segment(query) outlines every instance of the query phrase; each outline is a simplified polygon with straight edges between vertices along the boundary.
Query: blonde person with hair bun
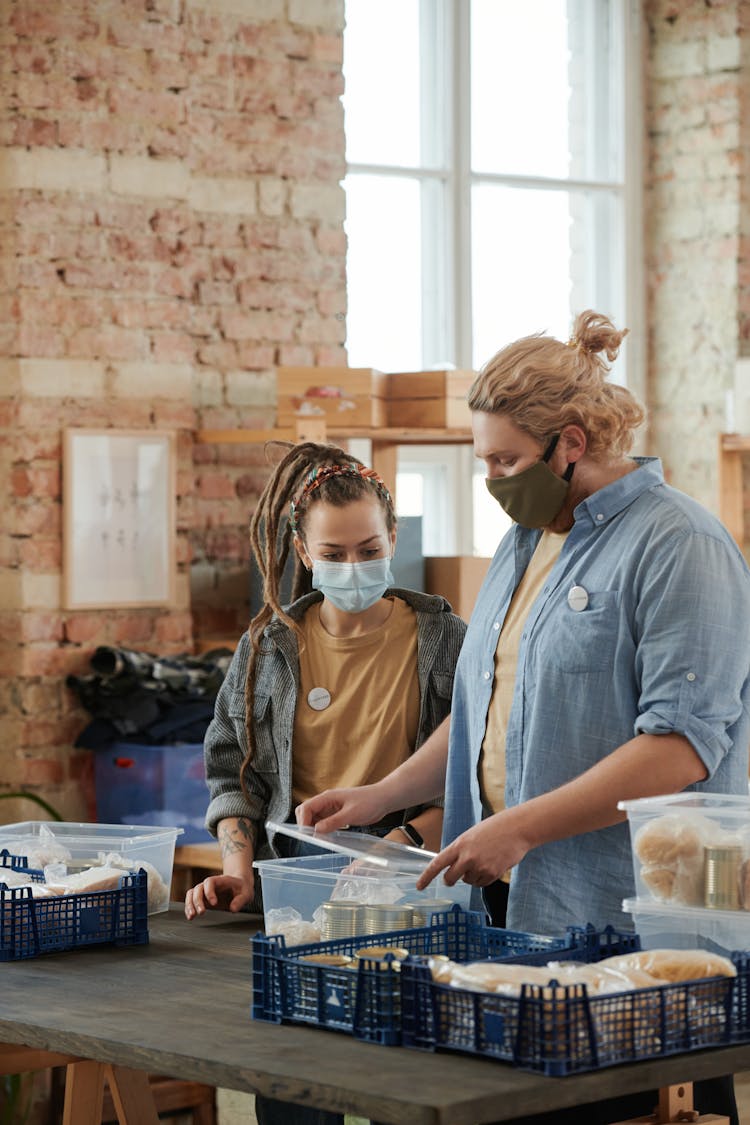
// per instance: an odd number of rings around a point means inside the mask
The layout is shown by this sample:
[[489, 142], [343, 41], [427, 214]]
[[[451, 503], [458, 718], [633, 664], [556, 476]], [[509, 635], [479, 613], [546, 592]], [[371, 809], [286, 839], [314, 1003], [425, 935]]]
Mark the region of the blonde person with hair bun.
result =
[[[496, 923], [512, 929], [560, 934], [570, 923], [633, 928], [621, 900], [635, 893], [629, 832], [617, 801], [694, 789], [702, 792], [747, 793], [750, 701], [750, 574], [741, 553], [722, 524], [698, 503], [666, 484], [659, 459], [629, 455], [644, 410], [630, 392], [607, 378], [624, 336], [607, 317], [588, 310], [577, 317], [567, 342], [536, 334], [507, 345], [484, 366], [469, 393], [475, 453], [486, 465], [488, 490], [515, 522], [497, 549], [472, 614], [456, 674], [451, 716], [420, 750], [386, 779], [365, 788], [324, 792], [298, 809], [297, 818], [324, 831], [382, 816], [389, 808], [445, 794], [442, 849], [420, 879], [422, 886], [441, 875], [450, 886], [460, 879], [482, 889]], [[580, 1107], [574, 1121], [610, 1121], [632, 1115], [626, 1112], [584, 1118]], [[732, 1099], [725, 1111], [736, 1121]]]

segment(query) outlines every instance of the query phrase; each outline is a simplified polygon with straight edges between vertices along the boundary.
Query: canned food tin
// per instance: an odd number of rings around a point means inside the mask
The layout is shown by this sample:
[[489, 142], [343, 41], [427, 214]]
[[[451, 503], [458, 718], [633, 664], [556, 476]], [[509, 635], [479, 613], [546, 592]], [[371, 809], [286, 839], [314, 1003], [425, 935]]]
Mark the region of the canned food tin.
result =
[[409, 951], [402, 947], [392, 947], [384, 945], [375, 945], [377, 946], [364, 947], [357, 950], [354, 955], [358, 959], [363, 959], [384, 960], [390, 953], [396, 962], [403, 960], [409, 956]]
[[742, 857], [742, 849], [740, 845], [705, 845], [704, 904], [707, 908], [731, 910], [740, 910], [739, 870]]
[[363, 932], [367, 934], [375, 934], [387, 931], [412, 928], [414, 913], [410, 906], [399, 906], [391, 904], [371, 904], [363, 907]]
[[320, 953], [304, 955], [298, 959], [301, 961], [308, 962], [335, 967], [345, 967], [350, 966], [353, 962], [353, 958], [345, 954]]
[[321, 904], [321, 940], [330, 940], [357, 936], [361, 932], [362, 916], [362, 907], [360, 903], [329, 901]]

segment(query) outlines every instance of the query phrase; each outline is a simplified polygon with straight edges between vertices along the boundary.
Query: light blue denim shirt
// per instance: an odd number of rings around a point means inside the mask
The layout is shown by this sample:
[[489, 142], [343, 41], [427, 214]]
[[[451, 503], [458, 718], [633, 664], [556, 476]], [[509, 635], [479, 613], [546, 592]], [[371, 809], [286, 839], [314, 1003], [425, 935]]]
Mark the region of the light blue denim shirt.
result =
[[[639, 468], [580, 502], [574, 513], [575, 522], [549, 578], [530, 610], [522, 635], [506, 745], [506, 805], [513, 806], [558, 787], [587, 770], [638, 733], [682, 733], [692, 742], [709, 775], [695, 790], [747, 794], [750, 727], [750, 573], [739, 550], [721, 523], [692, 499], [665, 484], [658, 459], [637, 459]], [[557, 934], [569, 924], [632, 926], [631, 917], [622, 912], [622, 899], [635, 893], [627, 823], [534, 848], [512, 872], [508, 927]], [[460, 657], [454, 685], [443, 838], [445, 844], [482, 818], [478, 765], [492, 690], [496, 641], [511, 599], [542, 533], [516, 526], [502, 539], [478, 597]], [[584, 610], [569, 607], [568, 591], [578, 584], [589, 596]]]

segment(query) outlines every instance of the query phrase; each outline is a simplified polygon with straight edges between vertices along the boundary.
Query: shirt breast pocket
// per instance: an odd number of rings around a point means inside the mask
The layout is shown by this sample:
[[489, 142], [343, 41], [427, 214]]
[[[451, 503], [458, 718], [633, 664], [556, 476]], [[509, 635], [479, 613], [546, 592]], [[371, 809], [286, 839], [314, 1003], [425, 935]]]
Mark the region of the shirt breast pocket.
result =
[[619, 634], [619, 592], [615, 590], [588, 591], [588, 602], [583, 610], [573, 610], [565, 600], [553, 617], [554, 627], [560, 633], [554, 643], [550, 644], [550, 622], [544, 631], [544, 653], [541, 660], [550, 662], [558, 671], [565, 673], [599, 673], [611, 676], [613, 660]]
[[[278, 764], [273, 737], [273, 710], [270, 695], [255, 694], [253, 706], [253, 716], [254, 750], [251, 762], [251, 768], [260, 773], [278, 773]], [[247, 753], [246, 712], [244, 692], [233, 692], [229, 705], [229, 715], [234, 724], [236, 732], [244, 753]]]

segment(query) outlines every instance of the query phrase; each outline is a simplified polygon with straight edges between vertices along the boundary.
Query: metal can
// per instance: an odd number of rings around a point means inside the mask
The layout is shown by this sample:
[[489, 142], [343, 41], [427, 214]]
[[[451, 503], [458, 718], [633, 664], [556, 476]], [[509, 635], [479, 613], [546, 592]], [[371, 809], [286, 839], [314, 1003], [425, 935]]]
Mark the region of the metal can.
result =
[[407, 929], [413, 927], [413, 910], [410, 906], [389, 904], [368, 904], [363, 907], [363, 933], [368, 934], [373, 934], [402, 929]]
[[704, 850], [705, 856], [704, 883], [704, 904], [707, 908], [731, 910], [737, 910], [741, 908], [740, 900], [739, 873], [742, 856], [742, 847], [738, 845], [706, 845]]
[[[392, 947], [381, 945], [359, 948], [354, 954], [355, 960], [373, 960], [379, 962], [379, 969], [386, 969], [390, 968], [394, 971], [400, 971], [400, 962], [409, 956], [409, 951], [402, 947]], [[391, 954], [391, 960], [387, 959]]]
[[321, 903], [321, 936], [323, 940], [353, 937], [358, 935], [361, 931], [362, 906], [358, 903], [333, 901]]

